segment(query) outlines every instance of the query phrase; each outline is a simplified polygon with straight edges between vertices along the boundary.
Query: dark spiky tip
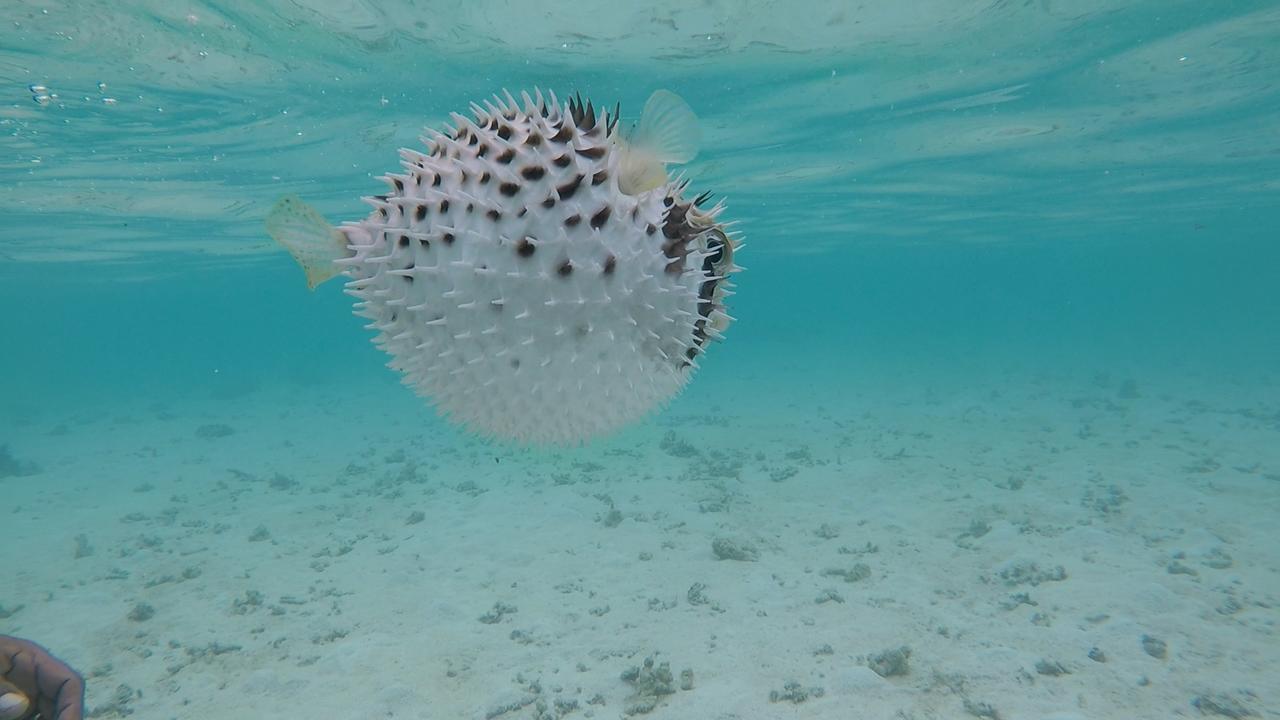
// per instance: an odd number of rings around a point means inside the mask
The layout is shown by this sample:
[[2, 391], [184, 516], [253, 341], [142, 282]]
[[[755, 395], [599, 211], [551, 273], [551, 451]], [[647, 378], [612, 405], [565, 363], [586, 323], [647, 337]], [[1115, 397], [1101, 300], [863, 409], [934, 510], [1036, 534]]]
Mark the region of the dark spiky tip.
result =
[[[596, 126], [597, 114], [592, 102], [583, 99], [579, 91], [568, 100], [570, 118], [573, 124], [583, 131], [590, 130]], [[616, 103], [612, 111], [602, 110], [601, 114], [604, 120], [606, 136], [612, 136], [616, 130], [621, 117], [620, 103]]]
[[589, 100], [584, 102], [579, 91], [569, 102], [570, 115], [573, 122], [578, 128], [584, 131], [589, 130], [595, 126], [597, 121], [595, 109], [593, 105]]
[[620, 102], [616, 102], [611, 116], [607, 116], [606, 125], [606, 136], [611, 136], [615, 130], [620, 117]]

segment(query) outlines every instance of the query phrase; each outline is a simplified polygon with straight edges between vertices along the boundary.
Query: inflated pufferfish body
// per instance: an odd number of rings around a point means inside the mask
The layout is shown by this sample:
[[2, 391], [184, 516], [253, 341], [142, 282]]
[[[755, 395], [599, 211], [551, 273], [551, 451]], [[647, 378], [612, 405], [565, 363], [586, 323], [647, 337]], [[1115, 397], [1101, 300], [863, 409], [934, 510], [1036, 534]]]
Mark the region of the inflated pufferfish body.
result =
[[391, 356], [390, 366], [448, 417], [482, 434], [532, 443], [573, 444], [610, 431], [666, 402], [683, 388], [710, 339], [717, 339], [732, 319], [724, 311], [738, 238], [716, 219], [724, 205], [701, 209], [708, 195], [685, 199], [686, 181], [669, 178], [664, 164], [689, 161], [697, 153], [698, 131], [693, 111], [674, 94], [659, 90], [650, 98], [634, 131], [624, 140], [617, 131], [618, 113], [600, 113], [579, 98], [563, 103], [538, 91], [472, 106], [474, 118], [453, 114], [454, 127], [425, 139], [427, 154], [401, 149], [403, 172], [386, 176], [389, 194], [364, 199], [375, 208], [367, 218], [334, 228], [296, 197], [282, 198], [267, 217], [268, 230], [304, 267], [311, 288], [339, 273], [348, 276], [347, 292], [357, 298], [356, 313], [370, 319], [376, 344]]

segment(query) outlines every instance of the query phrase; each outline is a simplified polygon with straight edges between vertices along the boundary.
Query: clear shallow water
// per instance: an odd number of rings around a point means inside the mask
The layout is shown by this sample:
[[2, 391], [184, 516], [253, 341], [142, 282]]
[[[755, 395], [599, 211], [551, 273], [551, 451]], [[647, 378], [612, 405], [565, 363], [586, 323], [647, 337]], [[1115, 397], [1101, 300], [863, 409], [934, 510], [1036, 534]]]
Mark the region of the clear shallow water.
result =
[[[399, 4], [246, 3], [235, 13], [213, 4], [109, 6], [17, 3], [5, 7], [6, 151], [6, 214], [32, 226], [57, 223], [59, 237], [6, 236], [6, 254], [18, 260], [53, 260], [70, 248], [108, 262], [151, 262], [158, 252], [201, 253], [239, 264], [264, 251], [259, 224], [263, 205], [283, 191], [301, 191], [335, 214], [356, 212], [365, 177], [384, 173], [398, 145], [414, 144], [421, 128], [500, 88], [546, 87], [620, 101], [634, 112], [654, 87], [669, 87], [691, 98], [706, 125], [706, 152], [690, 170], [700, 184], [724, 189], [765, 253], [826, 253], [865, 243], [1043, 243], [1150, 237], [1238, 236], [1274, 204], [1276, 140], [1266, 121], [1277, 112], [1275, 8], [1264, 2], [1214, 6], [1192, 3], [938, 3], [891, 11], [818, 3], [798, 18], [782, 4], [680, 6], [586, 14], [563, 26], [561, 16], [498, 2], [446, 13]], [[59, 96], [43, 108], [32, 102], [26, 87], [34, 82]]]
[[[297, 191], [334, 219], [356, 215], [376, 176], [394, 167], [396, 147], [416, 144], [421, 128], [496, 90], [539, 86], [583, 93], [636, 111], [652, 88], [669, 87], [689, 97], [705, 123], [705, 150], [688, 169], [697, 185], [727, 195], [750, 241], [738, 341], [781, 339], [750, 324], [775, 319], [809, 337], [796, 312], [861, 346], [858, 327], [888, 326], [878, 343], [946, 334], [963, 343], [985, 343], [992, 329], [1034, 360], [1048, 353], [1011, 335], [1098, 334], [1095, 350], [1105, 354], [1128, 336], [1175, 351], [1239, 344], [1214, 358], [1244, 361], [1275, 350], [1273, 232], [1277, 202], [1277, 11], [1267, 2], [1211, 6], [1193, 3], [943, 3], [893, 10], [818, 3], [798, 17], [783, 4], [672, 6], [607, 13], [543, 13], [503, 2], [441, 11], [407, 5], [358, 3], [130, 4], [11, 3], [4, 7], [0, 70], [9, 90], [1, 115], [6, 304], [19, 307], [42, 288], [63, 325], [88, 317], [70, 308], [90, 304], [99, 318], [147, 316], [126, 306], [137, 292], [157, 309], [188, 293], [231, 292], [215, 301], [233, 336], [266, 320], [256, 316], [265, 292], [294, 312], [309, 300], [286, 288], [288, 260], [263, 236], [261, 218], [278, 195]], [[66, 357], [96, 350], [48, 345], [79, 334], [41, 332], [39, 313], [9, 318], [33, 353]], [[42, 106], [32, 101], [32, 83], [57, 96]], [[179, 329], [149, 334], [184, 343]]]
[[[875, 417], [911, 406], [947, 419], [934, 433], [961, 432], [960, 407], [981, 396], [995, 415], [1039, 423], [1053, 411], [1027, 411], [1016, 397], [1112, 395], [1123, 379], [1135, 379], [1144, 397], [1174, 406], [1196, 402], [1260, 424], [1238, 433], [1228, 421], [1190, 434], [1231, 450], [1266, 483], [1250, 490], [1262, 510], [1275, 505], [1274, 417], [1280, 417], [1275, 369], [1280, 358], [1280, 133], [1280, 11], [1273, 3], [929, 2], [896, 9], [829, 3], [675, 4], [619, 12], [492, 2], [442, 7], [397, 3], [7, 3], [0, 7], [0, 215], [0, 408], [14, 452], [54, 466], [50, 454], [89, 458], [117, 435], [95, 428], [68, 440], [48, 440], [46, 427], [150, 407], [207, 421], [250, 406], [269, 418], [279, 398], [328, 398], [331, 421], [370, 387], [398, 433], [419, 423], [423, 433], [463, 443], [396, 383], [335, 287], [309, 295], [293, 262], [266, 239], [261, 217], [280, 194], [299, 193], [334, 220], [364, 213], [359, 200], [426, 126], [495, 91], [537, 86], [622, 104], [629, 120], [655, 87], [685, 95], [704, 122], [704, 152], [687, 169], [696, 187], [722, 193], [748, 239], [732, 331], [672, 409], [622, 437], [622, 446], [693, 417], [720, 416], [719, 430], [749, 448], [769, 436], [846, 447], [851, 426], [875, 436]], [[1103, 471], [1179, 464], [1135, 449], [1131, 455], [1090, 457]], [[1006, 442], [1010, 423], [953, 451]], [[790, 436], [774, 415], [815, 421]], [[957, 480], [985, 502], [984, 474]], [[290, 454], [325, 455], [296, 436]], [[149, 446], [148, 428], [120, 446]], [[346, 452], [356, 455], [365, 439], [353, 432]], [[1053, 452], [1009, 455], [1049, 463]], [[34, 103], [31, 84], [56, 97]], [[1275, 572], [1274, 551], [1256, 565]]]

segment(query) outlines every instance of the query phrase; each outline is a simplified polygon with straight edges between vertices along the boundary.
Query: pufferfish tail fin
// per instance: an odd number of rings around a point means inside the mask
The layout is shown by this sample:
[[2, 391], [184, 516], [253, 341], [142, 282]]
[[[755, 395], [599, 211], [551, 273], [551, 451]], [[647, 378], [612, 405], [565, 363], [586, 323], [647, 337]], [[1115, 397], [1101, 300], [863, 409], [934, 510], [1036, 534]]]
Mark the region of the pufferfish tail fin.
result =
[[701, 133], [696, 116], [688, 104], [676, 94], [666, 90], [657, 90], [650, 96], [643, 109], [639, 123], [632, 134], [622, 143], [619, 179], [619, 190], [630, 195], [636, 195], [661, 186], [668, 181], [665, 165], [669, 163], [687, 163], [697, 156]]
[[267, 230], [274, 240], [287, 249], [305, 272], [309, 289], [313, 290], [319, 285], [337, 275], [342, 269], [334, 262], [350, 255], [346, 235], [329, 224], [318, 211], [293, 194], [279, 199], [268, 213], [265, 222]]

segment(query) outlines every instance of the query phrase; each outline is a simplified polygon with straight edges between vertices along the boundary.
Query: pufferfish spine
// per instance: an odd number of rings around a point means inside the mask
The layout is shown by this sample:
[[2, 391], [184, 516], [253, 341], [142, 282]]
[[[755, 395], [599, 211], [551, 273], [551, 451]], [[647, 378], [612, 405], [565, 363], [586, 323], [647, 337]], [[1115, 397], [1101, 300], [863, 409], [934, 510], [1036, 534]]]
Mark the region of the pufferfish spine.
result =
[[720, 338], [731, 320], [725, 309], [739, 238], [718, 220], [724, 203], [704, 209], [709, 193], [686, 199], [687, 180], [668, 177], [665, 164], [690, 161], [697, 152], [698, 134], [694, 113], [674, 94], [659, 90], [650, 98], [634, 131], [625, 140], [618, 131], [619, 111], [600, 112], [579, 97], [564, 103], [537, 90], [518, 101], [510, 94], [471, 107], [473, 117], [452, 114], [453, 125], [424, 138], [426, 152], [400, 150], [402, 171], [385, 176], [388, 194], [364, 198], [374, 209], [366, 218], [334, 228], [296, 197], [283, 198], [267, 217], [268, 230], [303, 265], [311, 288], [340, 272], [350, 278], [346, 288], [403, 380], [448, 417], [480, 433], [530, 443], [574, 444], [610, 432], [666, 403], [686, 385], [709, 341]]

